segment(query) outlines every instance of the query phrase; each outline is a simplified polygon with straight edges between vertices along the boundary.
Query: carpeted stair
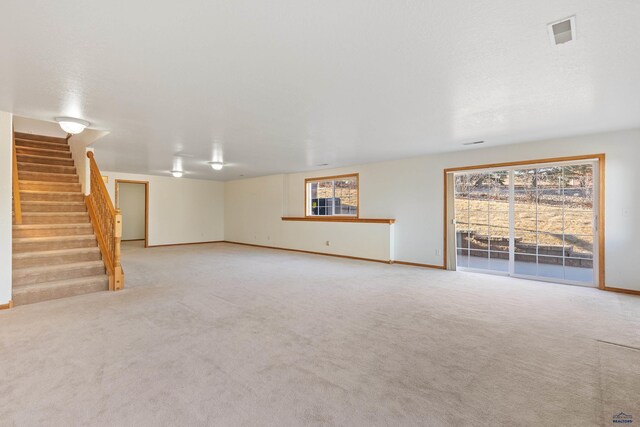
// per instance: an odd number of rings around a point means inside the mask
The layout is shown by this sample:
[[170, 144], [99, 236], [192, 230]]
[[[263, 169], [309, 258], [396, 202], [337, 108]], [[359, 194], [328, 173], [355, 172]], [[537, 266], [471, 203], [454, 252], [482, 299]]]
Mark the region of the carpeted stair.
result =
[[108, 290], [108, 280], [92, 225], [86, 209], [83, 195], [67, 140], [62, 138], [20, 133], [16, 132], [15, 139], [22, 211], [22, 225], [13, 224], [13, 301], [15, 305], [25, 304], [99, 291]]

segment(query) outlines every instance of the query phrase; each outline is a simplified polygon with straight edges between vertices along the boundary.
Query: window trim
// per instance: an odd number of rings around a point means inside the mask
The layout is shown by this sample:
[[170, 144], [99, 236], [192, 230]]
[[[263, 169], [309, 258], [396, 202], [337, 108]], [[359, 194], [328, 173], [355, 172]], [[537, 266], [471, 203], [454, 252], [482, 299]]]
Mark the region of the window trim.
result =
[[[306, 178], [304, 184], [304, 218], [353, 218], [358, 219], [360, 210], [360, 190], [359, 183], [360, 185], [359, 173], [352, 173], [348, 174], [345, 174], [329, 176]], [[342, 178], [356, 178], [356, 184], [357, 198], [356, 215], [311, 215], [311, 208], [308, 197], [308, 193], [309, 183], [330, 180], [344, 179]]]

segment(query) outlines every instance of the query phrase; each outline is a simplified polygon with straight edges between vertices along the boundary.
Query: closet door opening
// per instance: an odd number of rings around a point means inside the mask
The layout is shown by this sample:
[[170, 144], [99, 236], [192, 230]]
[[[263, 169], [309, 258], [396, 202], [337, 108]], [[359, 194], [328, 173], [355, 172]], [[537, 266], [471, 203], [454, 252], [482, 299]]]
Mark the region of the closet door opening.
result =
[[117, 179], [115, 182], [115, 206], [121, 210], [122, 218], [122, 242], [138, 242], [146, 248], [148, 244], [149, 206], [149, 185], [148, 181], [121, 180]]

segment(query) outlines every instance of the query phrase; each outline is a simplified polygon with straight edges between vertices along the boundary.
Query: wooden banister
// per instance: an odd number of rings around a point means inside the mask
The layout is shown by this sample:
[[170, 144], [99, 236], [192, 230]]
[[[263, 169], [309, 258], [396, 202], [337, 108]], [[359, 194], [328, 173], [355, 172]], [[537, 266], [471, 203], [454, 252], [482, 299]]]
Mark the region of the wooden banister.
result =
[[15, 223], [19, 225], [22, 224], [21, 198], [20, 191], [19, 178], [17, 162], [17, 157], [15, 141], [15, 133], [12, 129], [12, 151], [13, 149], [12, 172], [13, 178], [12, 178], [14, 210]]
[[101, 174], [94, 157], [93, 152], [87, 152], [90, 164], [90, 194], [85, 198], [87, 207], [96, 235], [106, 269], [109, 276], [109, 290], [121, 290], [124, 286], [124, 273], [121, 266], [120, 259], [120, 250], [122, 230], [122, 217], [120, 209], [115, 209], [108, 193]]

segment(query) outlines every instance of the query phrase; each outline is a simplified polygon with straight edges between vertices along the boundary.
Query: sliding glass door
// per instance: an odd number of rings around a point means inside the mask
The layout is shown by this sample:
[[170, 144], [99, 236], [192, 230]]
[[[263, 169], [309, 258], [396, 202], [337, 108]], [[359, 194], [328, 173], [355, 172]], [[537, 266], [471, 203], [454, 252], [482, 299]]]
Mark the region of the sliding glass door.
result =
[[457, 268], [464, 270], [473, 270], [577, 284], [593, 285], [597, 283], [597, 258], [594, 253], [597, 248], [596, 212], [597, 200], [597, 171], [596, 162], [582, 162], [455, 173], [454, 178], [455, 185], [454, 192]]
[[457, 263], [458, 267], [508, 273], [509, 269], [509, 171], [496, 171], [455, 175], [455, 207], [456, 217]]

